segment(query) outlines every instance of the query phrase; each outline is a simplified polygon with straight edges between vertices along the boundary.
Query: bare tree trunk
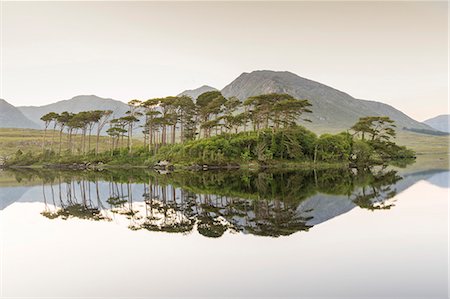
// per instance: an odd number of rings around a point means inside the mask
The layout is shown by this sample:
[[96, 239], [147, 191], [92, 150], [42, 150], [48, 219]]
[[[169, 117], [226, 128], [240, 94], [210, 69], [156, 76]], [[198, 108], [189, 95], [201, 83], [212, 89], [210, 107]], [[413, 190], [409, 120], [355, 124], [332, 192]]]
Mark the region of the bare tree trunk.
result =
[[167, 129], [165, 125], [163, 125], [161, 135], [161, 143], [164, 145], [166, 141], [166, 131]]
[[129, 147], [129, 152], [132, 153], [133, 139], [133, 127], [131, 124], [130, 128], [129, 139], [130, 140]]
[[82, 151], [84, 156], [86, 152], [85, 153], [86, 143], [86, 134], [87, 129], [83, 129], [82, 134]]
[[317, 144], [314, 149], [314, 163], [316, 163], [317, 155]]
[[175, 123], [172, 127], [172, 144], [175, 144], [176, 134], [176, 125]]
[[131, 123], [128, 127], [128, 130], [127, 143], [128, 150], [130, 150], [130, 143], [131, 127]]
[[144, 146], [143, 144], [144, 150], [147, 146], [147, 134], [145, 130], [144, 131]]
[[56, 123], [53, 128], [52, 132], [51, 147], [50, 145], [51, 150], [53, 150], [54, 138], [56, 126]]
[[151, 150], [151, 149], [153, 142], [153, 130], [152, 126], [149, 126], [149, 143], [148, 148], [150, 152]]
[[42, 145], [42, 151], [44, 155], [45, 152], [45, 143], [47, 128], [48, 127], [46, 124], [44, 131]]
[[62, 135], [63, 127], [61, 127], [59, 135], [59, 150], [58, 155], [61, 155], [62, 141]]
[[91, 137], [92, 131], [92, 127], [91, 125], [89, 129], [88, 142], [88, 152], [90, 151], [91, 147]]
[[97, 125], [96, 141], [96, 156], [99, 152], [99, 143], [100, 139], [101, 127], [99, 122]]
[[71, 151], [71, 140], [72, 142], [71, 138], [71, 134], [72, 130], [70, 129], [69, 128], [68, 135], [68, 140], [67, 149], [70, 153]]
[[184, 130], [183, 121], [181, 121], [180, 124], [180, 142], [183, 143], [184, 141]]

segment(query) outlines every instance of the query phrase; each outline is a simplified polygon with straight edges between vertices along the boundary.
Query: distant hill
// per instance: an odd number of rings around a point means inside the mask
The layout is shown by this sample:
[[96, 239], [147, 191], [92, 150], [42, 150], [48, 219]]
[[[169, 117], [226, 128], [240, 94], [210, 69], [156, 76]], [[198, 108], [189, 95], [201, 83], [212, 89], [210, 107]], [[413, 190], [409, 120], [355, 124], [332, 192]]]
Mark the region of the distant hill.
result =
[[442, 115], [440, 115], [429, 119], [422, 122], [437, 130], [444, 132], [450, 133], [450, 115], [446, 114]]
[[0, 128], [26, 128], [37, 129], [39, 128], [38, 124], [34, 122], [29, 119], [18, 109], [4, 100], [0, 98]]
[[118, 117], [123, 116], [128, 109], [128, 105], [123, 102], [111, 99], [103, 98], [93, 95], [80, 95], [68, 100], [64, 100], [43, 106], [30, 106], [16, 107], [27, 117], [38, 124], [42, 129], [43, 123], [40, 119], [41, 116], [49, 112], [53, 112], [60, 113], [64, 111], [75, 113], [82, 111], [97, 110], [112, 110], [114, 114], [114, 117]]
[[179, 94], [178, 96], [184, 95], [188, 95], [189, 96], [193, 99], [195, 100], [198, 96], [206, 92], [212, 91], [216, 91], [218, 89], [205, 85], [204, 85], [200, 87], [199, 88], [190, 90], [186, 90]]
[[226, 97], [235, 96], [242, 100], [248, 97], [262, 94], [273, 93], [286, 93], [301, 99], [307, 99], [311, 102], [313, 113], [305, 116], [313, 122], [304, 124], [309, 127], [321, 127], [339, 129], [344, 129], [348, 128], [356, 122], [359, 117], [373, 115], [388, 116], [394, 120], [398, 128], [404, 128], [402, 127], [429, 130], [434, 130], [426, 124], [416, 121], [400, 111], [389, 105], [378, 102], [357, 99], [344, 92], [317, 82], [303, 78], [293, 73], [285, 71], [267, 71], [254, 71], [250, 73], [244, 73], [220, 91]]
[[[303, 124], [313, 130], [333, 132], [347, 129], [357, 121], [359, 117], [373, 115], [388, 116], [394, 120], [399, 129], [407, 128], [414, 132], [429, 133], [437, 130], [428, 124], [419, 122], [411, 118], [402, 112], [389, 105], [380, 102], [357, 99], [346, 93], [318, 82], [303, 78], [293, 73], [285, 71], [254, 71], [250, 73], [243, 73], [220, 91], [226, 97], [235, 96], [242, 100], [250, 96], [271, 93], [287, 93], [297, 98], [309, 100], [312, 104], [313, 113], [305, 116], [313, 122]], [[115, 117], [123, 116], [128, 109], [127, 104], [116, 100], [104, 98], [93, 95], [80, 95], [68, 100], [59, 101], [48, 105], [36, 107], [32, 106], [22, 107], [17, 107], [29, 121], [14, 121], [20, 116], [9, 121], [9, 126], [21, 128], [25, 126], [30, 127], [36, 127], [33, 122], [42, 128], [43, 124], [40, 120], [41, 116], [51, 111], [59, 113], [66, 111], [75, 113], [88, 110], [113, 110]], [[188, 95], [195, 99], [204, 92], [217, 90], [212, 87], [205, 85], [196, 89], [183, 91], [180, 95]]]

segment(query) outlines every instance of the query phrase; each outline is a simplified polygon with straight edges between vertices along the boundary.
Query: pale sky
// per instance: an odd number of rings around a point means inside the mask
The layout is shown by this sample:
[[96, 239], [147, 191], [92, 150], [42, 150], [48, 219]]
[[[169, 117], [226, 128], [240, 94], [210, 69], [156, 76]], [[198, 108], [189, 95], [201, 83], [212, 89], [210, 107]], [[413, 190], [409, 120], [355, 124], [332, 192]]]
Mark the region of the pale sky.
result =
[[448, 8], [446, 2], [6, 2], [2, 1], [2, 88], [0, 97], [15, 105], [41, 105], [83, 94], [92, 94], [124, 101], [171, 95], [206, 84], [221, 89], [243, 72], [265, 69], [295, 72], [300, 76], [323, 83], [362, 99], [375, 100], [391, 104], [419, 121], [448, 112]]

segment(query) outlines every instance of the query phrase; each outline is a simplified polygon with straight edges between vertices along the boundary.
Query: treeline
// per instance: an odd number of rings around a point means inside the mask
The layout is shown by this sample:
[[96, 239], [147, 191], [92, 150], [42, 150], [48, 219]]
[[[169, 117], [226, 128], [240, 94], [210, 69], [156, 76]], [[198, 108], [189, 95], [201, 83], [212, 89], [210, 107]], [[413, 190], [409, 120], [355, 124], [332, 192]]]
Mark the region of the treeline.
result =
[[[73, 154], [75, 146], [76, 146], [73, 137], [79, 133], [81, 136], [79, 148], [81, 153], [85, 154], [91, 150], [91, 138], [92, 132], [95, 128], [96, 141], [95, 152], [97, 155], [99, 152], [99, 141], [101, 132], [112, 115], [112, 111], [108, 110], [96, 110], [92, 111], [84, 111], [77, 113], [63, 112], [60, 114], [53, 112], [48, 113], [42, 116], [41, 119], [44, 123], [44, 132], [42, 144], [42, 148], [43, 152], [47, 151], [45, 147], [48, 128], [52, 125], [54, 131], [58, 128], [59, 136], [58, 155], [61, 155], [63, 133], [66, 129], [67, 137], [67, 150], [69, 154]], [[54, 135], [53, 133], [50, 145], [50, 150], [53, 151], [54, 139]], [[86, 139], [88, 140], [86, 144]]]
[[[202, 163], [213, 165], [240, 164], [252, 161], [267, 164], [278, 160], [334, 163], [369, 164], [381, 164], [394, 160], [414, 157], [414, 152], [404, 147], [396, 145], [393, 140], [396, 134], [394, 121], [388, 117], [378, 116], [361, 117], [357, 123], [346, 131], [336, 135], [324, 134], [319, 136], [297, 124], [305, 113], [311, 113], [310, 104], [307, 100], [297, 99], [287, 94], [268, 94], [251, 97], [243, 101], [233, 97], [225, 98], [218, 90], [201, 94], [195, 101], [189, 96], [175, 96], [151, 99], [145, 101], [133, 100], [128, 103], [129, 109], [123, 117], [112, 118], [112, 111], [95, 110], [76, 113], [64, 112], [60, 114], [52, 112], [45, 115], [41, 118], [45, 123], [43, 147], [44, 153], [43, 157], [35, 157], [30, 154], [10, 159], [9, 164], [19, 163], [25, 165], [35, 161], [64, 164], [71, 164], [79, 162], [123, 164], [151, 166], [161, 160], [168, 160], [172, 163], [189, 165]], [[46, 155], [45, 142], [47, 129], [52, 125], [59, 130], [59, 140], [58, 155]], [[108, 133], [110, 150], [99, 154], [99, 140], [102, 130]], [[133, 146], [133, 132], [141, 128], [145, 145], [141, 147]], [[67, 155], [61, 155], [63, 130], [67, 133]], [[95, 155], [91, 148], [91, 135], [94, 130], [96, 137]], [[79, 133], [81, 137], [77, 145], [73, 141], [73, 136]], [[78, 156], [74, 155], [76, 145]], [[51, 148], [54, 142], [52, 134]]]
[[293, 125], [304, 112], [311, 112], [307, 107], [312, 105], [306, 100], [300, 100], [286, 94], [269, 94], [251, 97], [242, 102], [234, 97], [226, 98], [218, 91], [212, 91], [201, 94], [195, 101], [190, 97], [185, 95], [151, 99], [145, 101], [133, 100], [128, 103], [130, 109], [126, 116], [111, 120], [111, 128], [107, 132], [112, 138], [112, 150], [123, 147], [123, 139], [127, 135], [127, 148], [132, 152], [132, 138], [133, 130], [142, 115], [145, 119], [143, 124], [144, 144], [149, 150], [156, 149], [167, 144], [183, 143], [195, 139], [206, 138], [226, 132], [233, 132], [237, 133], [239, 129], [243, 131], [257, 131], [271, 126], [274, 130]]
[[[61, 154], [61, 140], [63, 131], [66, 130], [68, 137], [68, 148], [69, 154], [73, 152], [72, 136], [80, 132], [82, 136], [80, 148], [83, 154], [90, 150], [90, 144], [86, 145], [86, 134], [90, 137], [92, 130], [96, 125], [97, 142], [96, 151], [98, 154], [98, 144], [99, 136], [105, 125], [109, 122], [109, 127], [106, 131], [110, 138], [111, 151], [126, 147], [131, 154], [133, 147], [133, 135], [136, 128], [141, 128], [144, 138], [144, 145], [149, 151], [156, 150], [163, 145], [181, 143], [191, 140], [210, 137], [224, 132], [255, 131], [270, 128], [276, 130], [293, 125], [304, 112], [312, 112], [307, 108], [312, 105], [306, 100], [300, 100], [286, 94], [269, 94], [251, 97], [242, 102], [234, 97], [226, 98], [218, 91], [212, 91], [201, 94], [195, 101], [190, 96], [173, 96], [150, 99], [145, 101], [135, 100], [128, 102], [129, 109], [123, 117], [111, 119], [112, 111], [85, 111], [77, 113], [64, 112], [60, 114], [53, 112], [44, 115], [41, 119], [45, 124], [45, 131], [43, 139], [43, 151], [48, 127], [53, 123], [53, 129], [59, 128], [60, 136], [58, 153]], [[142, 119], [144, 124], [138, 125]]]

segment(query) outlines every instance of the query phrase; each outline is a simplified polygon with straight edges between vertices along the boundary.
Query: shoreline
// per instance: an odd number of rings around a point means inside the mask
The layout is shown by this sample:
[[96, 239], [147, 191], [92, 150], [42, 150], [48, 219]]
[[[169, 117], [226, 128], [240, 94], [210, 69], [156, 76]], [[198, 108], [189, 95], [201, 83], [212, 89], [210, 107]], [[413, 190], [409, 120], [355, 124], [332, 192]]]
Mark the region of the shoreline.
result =
[[[181, 171], [190, 171], [194, 172], [201, 171], [214, 171], [219, 170], [223, 171], [238, 170], [260, 171], [269, 170], [311, 170], [334, 169], [348, 169], [357, 168], [357, 166], [348, 162], [337, 162], [333, 163], [304, 161], [304, 162], [281, 161], [276, 163], [262, 164], [256, 162], [236, 164], [236, 163], [223, 165], [209, 164], [194, 164], [190, 165], [178, 164], [169, 164], [148, 166], [142, 165], [132, 165], [128, 164], [122, 165], [96, 164], [89, 163], [59, 164], [45, 164], [23, 165], [2, 166], [0, 169], [48, 169], [63, 170], [86, 171], [100, 171], [106, 169], [122, 169], [126, 170], [131, 169], [136, 169], [160, 171], [168, 171], [172, 172]], [[372, 164], [364, 166], [379, 166], [382, 164]]]

